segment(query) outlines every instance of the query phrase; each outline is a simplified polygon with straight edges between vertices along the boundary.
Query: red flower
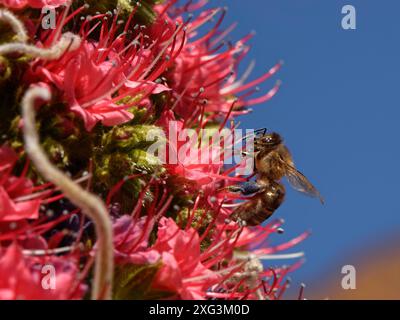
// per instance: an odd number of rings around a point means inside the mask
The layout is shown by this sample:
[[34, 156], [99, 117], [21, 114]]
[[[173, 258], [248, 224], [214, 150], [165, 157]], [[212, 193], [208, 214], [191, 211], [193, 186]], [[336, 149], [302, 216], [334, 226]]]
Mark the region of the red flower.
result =
[[[133, 114], [125, 110], [114, 103], [111, 98], [111, 93], [107, 94], [116, 84], [121, 74], [114, 72], [115, 69], [111, 61], [103, 61], [97, 64], [95, 59], [98, 55], [97, 44], [85, 41], [83, 45], [77, 50], [67, 54], [60, 60], [43, 67], [38, 67], [37, 74], [45, 78], [56, 86], [64, 95], [70, 109], [81, 116], [85, 124], [87, 130], [91, 131], [97, 122], [101, 121], [104, 125], [109, 126], [120, 124], [128, 121], [133, 118]], [[105, 96], [94, 103], [90, 103], [94, 98]]]
[[[161, 73], [164, 68], [153, 70], [152, 65], [154, 54], [141, 43], [136, 40], [127, 45], [124, 37], [111, 38], [115, 35], [116, 19], [110, 30], [102, 20], [106, 15], [97, 16], [102, 27], [102, 35], [98, 42], [83, 40], [81, 45], [78, 49], [67, 53], [59, 59], [48, 62], [37, 60], [32, 64], [32, 70], [27, 73], [26, 80], [32, 83], [43, 81], [53, 84], [60, 92], [62, 97], [67, 103], [70, 110], [79, 115], [83, 119], [86, 129], [90, 132], [99, 121], [106, 126], [112, 126], [125, 123], [133, 119], [133, 114], [127, 110], [133, 106], [142, 106], [150, 103], [148, 97], [152, 94], [158, 94], [169, 89], [163, 85], [154, 82], [156, 75]], [[43, 37], [43, 43], [47, 46], [51, 45], [52, 35]], [[123, 104], [122, 100], [130, 98], [131, 101]], [[89, 34], [83, 32], [82, 37], [86, 38]]]
[[184, 122], [176, 120], [173, 112], [170, 110], [162, 114], [158, 123], [164, 130], [168, 139], [167, 145], [165, 151], [165, 166], [171, 175], [176, 175], [191, 181], [204, 191], [212, 193], [215, 192], [219, 182], [229, 177], [221, 175], [221, 171], [224, 165], [224, 150], [222, 146], [216, 144], [212, 145], [207, 144], [199, 145], [197, 138], [191, 139], [187, 130], [188, 136], [183, 136], [184, 130], [186, 130]]
[[0, 4], [2, 4], [7, 7], [14, 9], [21, 9], [28, 6], [34, 8], [41, 8], [45, 6], [52, 6], [57, 7], [59, 6], [67, 3], [67, 0], [0, 0]]
[[148, 238], [153, 224], [147, 225], [146, 220], [147, 217], [143, 217], [138, 220], [134, 220], [131, 216], [125, 215], [116, 220], [114, 223], [114, 240], [115, 256], [117, 263], [148, 264], [154, 264], [160, 259], [160, 255], [156, 250], [148, 249]]
[[[82, 298], [85, 288], [82, 284], [76, 283], [78, 270], [75, 262], [64, 257], [56, 257], [40, 258], [24, 257], [21, 249], [17, 244], [13, 244], [0, 254], [0, 272], [3, 276], [0, 279], [0, 299], [27, 299], [31, 300], [46, 299], [75, 299]], [[54, 276], [54, 279], [50, 279], [49, 276]], [[54, 286], [50, 285], [52, 280]], [[45, 278], [46, 274], [49, 277]]]
[[[225, 9], [218, 8], [204, 11], [189, 23], [187, 29], [187, 38], [181, 51], [174, 61], [174, 67], [168, 75], [169, 84], [173, 91], [173, 100], [171, 104], [177, 114], [187, 120], [195, 121], [200, 114], [207, 114], [210, 120], [223, 120], [227, 115], [234, 116], [240, 115], [248, 112], [245, 108], [252, 105], [266, 102], [274, 96], [279, 88], [279, 82], [267, 93], [257, 98], [248, 99], [259, 90], [255, 87], [269, 78], [279, 70], [281, 63], [276, 65], [259, 78], [249, 83], [245, 83], [253, 66], [252, 64], [242, 77], [238, 79], [238, 69], [240, 63], [249, 50], [246, 42], [252, 37], [250, 35], [230, 46], [224, 51], [220, 50], [224, 45], [223, 39], [232, 30], [234, 26], [220, 32], [219, 28], [225, 16]], [[154, 33], [159, 34], [163, 31], [168, 30], [165, 24], [172, 26], [178, 21], [183, 21], [183, 17], [177, 16], [172, 20], [164, 10], [171, 4], [157, 6], [158, 11], [163, 13], [153, 28]], [[212, 19], [220, 12], [222, 13], [215, 26], [206, 34], [200, 37], [198, 35], [199, 28]], [[205, 4], [201, 2], [191, 8], [186, 6], [187, 11], [197, 9]], [[169, 12], [175, 15], [181, 12], [173, 7]], [[235, 105], [232, 111], [232, 105], [235, 101]]]
[[159, 223], [157, 240], [153, 248], [161, 253], [161, 256], [163, 265], [157, 274], [153, 284], [154, 288], [174, 292], [182, 299], [205, 299], [205, 293], [210, 286], [218, 281], [219, 277], [216, 273], [206, 268], [201, 262], [199, 235], [195, 229], [181, 230], [172, 219], [163, 217]]
[[22, 176], [20, 177], [13, 176], [11, 173], [13, 169], [14, 165], [18, 158], [17, 154], [8, 146], [2, 146], [0, 149], [0, 221], [16, 221], [24, 219], [34, 219], [38, 218], [41, 199], [31, 199], [35, 197], [26, 197], [32, 193], [33, 183], [28, 179]]
[[[225, 168], [226, 161], [234, 156], [234, 136], [222, 132], [230, 118], [249, 112], [248, 106], [268, 101], [278, 91], [279, 84], [257, 98], [251, 98], [258, 90], [257, 85], [267, 80], [280, 69], [280, 62], [258, 79], [246, 82], [254, 63], [239, 77], [239, 65], [249, 50], [250, 35], [233, 44], [223, 41], [234, 26], [220, 30], [226, 9], [205, 10], [194, 18], [186, 13], [202, 8], [207, 0], [189, 1], [180, 8], [175, 0], [168, 0], [154, 7], [155, 21], [144, 21], [152, 8], [146, 7], [145, 14], [136, 2], [131, 3], [133, 11], [128, 17], [115, 10], [103, 13], [84, 5], [69, 14], [70, 6], [57, 9], [56, 29], [44, 30], [28, 17], [40, 16], [39, 9], [23, 15], [29, 41], [10, 45], [18, 52], [29, 52], [30, 64], [25, 73], [16, 83], [15, 92], [22, 92], [31, 85], [43, 85], [50, 89], [52, 98], [48, 105], [62, 105], [82, 120], [87, 131], [92, 131], [96, 125], [115, 126], [128, 123], [136, 115], [135, 124], [154, 124], [164, 129], [168, 137], [165, 169], [147, 172], [141, 152], [146, 144], [140, 132], [125, 145], [103, 144], [108, 130], [96, 130], [96, 134], [88, 135], [96, 151], [88, 166], [71, 158], [71, 178], [81, 183], [80, 173], [87, 172], [87, 188], [99, 194], [110, 209], [113, 222], [113, 247], [102, 256], [109, 262], [114, 258], [117, 268], [132, 265], [134, 279], [120, 297], [143, 297], [130, 294], [137, 284], [148, 293], [171, 293], [171, 298], [188, 299], [279, 299], [287, 288], [286, 274], [299, 266], [298, 262], [289, 267], [269, 269], [268, 261], [280, 258], [293, 259], [301, 257], [303, 253], [275, 254], [290, 248], [306, 238], [308, 232], [283, 244], [271, 246], [269, 236], [278, 232], [281, 221], [274, 221], [264, 226], [246, 227], [229, 219], [235, 207], [249, 199], [225, 187], [251, 179], [243, 177], [245, 162]], [[64, 195], [50, 183], [36, 186], [27, 177], [29, 161], [21, 171], [16, 165], [19, 156], [7, 144], [0, 148], [0, 271], [0, 299], [59, 299], [82, 298], [85, 288], [80, 281], [92, 282], [90, 270], [93, 256], [104, 253], [96, 248], [93, 226], [96, 222], [82, 216], [81, 209], [63, 199]], [[108, 170], [116, 170], [115, 159], [124, 159], [124, 151], [132, 161], [132, 174], [125, 177], [107, 192], [99, 183], [98, 174]], [[65, 4], [66, 0], [0, 0], [1, 5], [16, 9]], [[63, 32], [69, 32], [80, 38], [61, 54], [57, 44]], [[43, 283], [45, 265], [54, 267], [56, 287], [49, 290]], [[206, 34], [199, 33], [212, 18], [217, 18], [215, 26]], [[136, 201], [129, 216], [126, 211], [125, 201]], [[10, 25], [23, 35], [25, 30], [15, 21]], [[211, 122], [214, 132], [203, 136]], [[64, 125], [76, 125], [74, 121], [67, 120]], [[88, 11], [95, 12], [94, 16], [85, 15]], [[58, 108], [49, 108], [49, 112], [57, 112]], [[42, 130], [40, 136], [46, 135], [48, 130]], [[83, 257], [75, 256], [79, 249]], [[44, 208], [39, 215], [40, 204]]]

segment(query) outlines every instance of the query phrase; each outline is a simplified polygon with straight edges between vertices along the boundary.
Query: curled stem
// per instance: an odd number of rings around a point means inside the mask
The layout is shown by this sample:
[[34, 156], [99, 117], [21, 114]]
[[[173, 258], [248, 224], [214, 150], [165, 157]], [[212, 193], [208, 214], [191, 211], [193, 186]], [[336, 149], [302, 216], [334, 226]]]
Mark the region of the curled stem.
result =
[[9, 24], [13, 30], [17, 35], [20, 42], [25, 42], [28, 40], [28, 36], [25, 28], [22, 22], [12, 13], [8, 10], [4, 9], [0, 9], [0, 20]]
[[3, 55], [11, 53], [16, 52], [27, 54], [35, 58], [39, 58], [48, 60], [57, 59], [61, 57], [63, 53], [67, 50], [73, 50], [77, 49], [80, 45], [81, 41], [80, 37], [70, 32], [67, 32], [62, 35], [60, 39], [56, 44], [49, 48], [40, 48], [34, 45], [31, 45], [24, 43], [17, 42], [0, 45], [0, 55]]
[[113, 245], [112, 224], [107, 210], [101, 199], [84, 189], [51, 163], [40, 145], [39, 138], [36, 128], [34, 103], [37, 99], [50, 100], [51, 95], [48, 89], [41, 87], [32, 87], [26, 91], [22, 101], [23, 129], [26, 151], [39, 172], [43, 175], [44, 178], [58, 186], [69, 200], [75, 205], [81, 208], [83, 213], [87, 215], [94, 223], [97, 236], [97, 242], [94, 278], [92, 290], [92, 299], [111, 299], [111, 295], [113, 275]]

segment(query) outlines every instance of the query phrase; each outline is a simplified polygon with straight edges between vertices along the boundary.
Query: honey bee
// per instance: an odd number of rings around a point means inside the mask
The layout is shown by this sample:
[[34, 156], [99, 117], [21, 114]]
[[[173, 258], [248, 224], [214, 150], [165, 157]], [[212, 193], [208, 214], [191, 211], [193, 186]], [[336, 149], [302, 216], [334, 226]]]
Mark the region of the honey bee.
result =
[[249, 182], [243, 185], [231, 188], [232, 191], [240, 191], [242, 195], [249, 196], [249, 200], [245, 202], [235, 209], [231, 216], [232, 220], [243, 222], [251, 226], [258, 225], [268, 218], [277, 210], [284, 200], [285, 196], [285, 188], [281, 181], [283, 177], [286, 177], [290, 185], [296, 190], [310, 196], [318, 198], [323, 203], [325, 202], [318, 191], [301, 172], [296, 169], [291, 155], [287, 147], [283, 144], [283, 140], [280, 135], [274, 132], [266, 134], [266, 129], [262, 129], [261, 134], [256, 134], [254, 141], [254, 152], [255, 172], [257, 177], [255, 182]]

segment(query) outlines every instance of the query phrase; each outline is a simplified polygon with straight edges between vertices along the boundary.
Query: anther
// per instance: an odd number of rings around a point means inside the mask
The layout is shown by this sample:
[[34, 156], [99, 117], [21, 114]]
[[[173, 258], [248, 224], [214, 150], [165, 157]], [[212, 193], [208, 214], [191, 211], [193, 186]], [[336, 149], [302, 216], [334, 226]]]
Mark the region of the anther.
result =
[[46, 216], [50, 218], [52, 218], [54, 215], [54, 211], [50, 209], [49, 208], [46, 212]]

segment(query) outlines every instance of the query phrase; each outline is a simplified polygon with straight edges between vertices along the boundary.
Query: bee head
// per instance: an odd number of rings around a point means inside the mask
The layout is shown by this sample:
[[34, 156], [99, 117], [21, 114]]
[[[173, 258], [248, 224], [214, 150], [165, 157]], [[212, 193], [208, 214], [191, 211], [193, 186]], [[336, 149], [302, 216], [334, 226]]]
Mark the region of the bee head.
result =
[[268, 148], [269, 149], [273, 149], [282, 143], [282, 139], [280, 135], [274, 132], [266, 134], [265, 134], [255, 139], [255, 147], [256, 151], [262, 149]]

